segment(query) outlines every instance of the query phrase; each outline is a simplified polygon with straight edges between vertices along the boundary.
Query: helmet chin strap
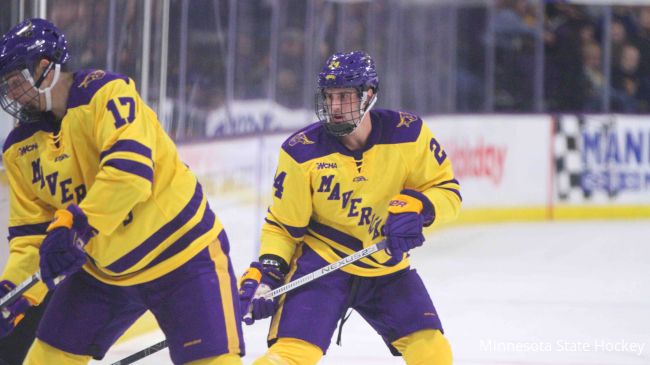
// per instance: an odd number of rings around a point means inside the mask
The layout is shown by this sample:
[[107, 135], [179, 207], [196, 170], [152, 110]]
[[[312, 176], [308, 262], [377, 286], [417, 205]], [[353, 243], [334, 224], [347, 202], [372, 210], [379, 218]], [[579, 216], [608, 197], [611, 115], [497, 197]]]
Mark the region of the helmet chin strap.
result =
[[[44, 94], [46, 103], [45, 111], [52, 111], [52, 100], [51, 91], [58, 81], [60, 77], [60, 73], [61, 65], [56, 63], [54, 66], [54, 76], [51, 83], [47, 88], [41, 89], [39, 88], [40, 84], [34, 86], [36, 87], [40, 94]], [[41, 78], [44, 79], [52, 68], [48, 67]]]
[[[22, 72], [24, 76], [38, 92], [40, 94], [44, 94], [46, 103], [45, 107], [45, 111], [52, 111], [52, 98], [51, 91], [58, 81], [60, 77], [61, 71], [61, 64], [50, 63], [36, 82], [33, 79], [30, 72], [26, 68]], [[52, 69], [54, 66], [54, 75], [53, 79], [51, 83], [47, 88], [41, 89], [40, 86], [49, 73]]]
[[365, 109], [362, 106], [366, 103], [368, 95], [367, 91], [364, 91], [361, 99], [359, 112], [361, 116], [357, 125], [358, 126], [366, 115], [374, 105], [376, 103], [377, 99], [377, 95], [373, 94], [372, 98], [369, 102]]

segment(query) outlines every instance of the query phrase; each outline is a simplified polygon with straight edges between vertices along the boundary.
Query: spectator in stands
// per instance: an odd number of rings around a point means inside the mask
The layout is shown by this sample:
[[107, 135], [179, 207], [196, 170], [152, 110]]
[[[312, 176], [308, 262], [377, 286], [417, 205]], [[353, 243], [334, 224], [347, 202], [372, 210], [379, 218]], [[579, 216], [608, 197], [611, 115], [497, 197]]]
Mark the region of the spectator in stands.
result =
[[278, 55], [278, 67], [276, 91], [275, 97], [277, 102], [282, 105], [291, 108], [295, 108], [304, 107], [303, 103], [304, 99], [303, 97], [302, 76], [301, 71], [303, 70], [304, 50], [304, 38], [299, 29], [287, 29], [282, 33], [281, 38], [280, 51]]
[[612, 65], [615, 65], [619, 63], [622, 51], [628, 40], [627, 31], [622, 21], [618, 19], [613, 19], [611, 26], [611, 47]]
[[648, 105], [647, 92], [647, 86], [639, 76], [640, 56], [640, 52], [638, 48], [631, 44], [625, 44], [622, 48], [619, 62], [615, 66], [612, 73], [612, 86], [613, 90], [612, 97], [612, 111], [625, 112], [638, 112], [647, 110]]
[[579, 30], [591, 21], [581, 9], [580, 7], [554, 3], [546, 6], [547, 19], [545, 25], [547, 33], [544, 38], [545, 42], [546, 65], [545, 70], [545, 91], [549, 110], [562, 112], [579, 111], [582, 107], [586, 98], [584, 87], [584, 82], [582, 55], [582, 46], [581, 35], [589, 34]]
[[582, 71], [582, 75], [584, 79], [584, 87], [586, 99], [584, 101], [583, 108], [580, 110], [591, 111], [600, 111], [602, 108], [602, 93], [605, 86], [605, 81], [602, 69], [602, 61], [601, 63], [602, 54], [601, 47], [595, 42], [588, 42], [582, 46], [582, 60], [583, 64]]
[[494, 25], [496, 40], [496, 90], [495, 90], [497, 109], [504, 110], [524, 110], [532, 106], [532, 90], [531, 65], [533, 65], [533, 46], [536, 33], [535, 27], [525, 20], [530, 18], [528, 11], [528, 5], [526, 0], [501, 0], [495, 15]]
[[633, 42], [640, 52], [640, 59], [639, 72], [642, 78], [650, 78], [650, 7], [642, 7], [638, 12], [637, 20], [638, 20], [637, 26], [638, 26], [637, 30], [633, 37]]

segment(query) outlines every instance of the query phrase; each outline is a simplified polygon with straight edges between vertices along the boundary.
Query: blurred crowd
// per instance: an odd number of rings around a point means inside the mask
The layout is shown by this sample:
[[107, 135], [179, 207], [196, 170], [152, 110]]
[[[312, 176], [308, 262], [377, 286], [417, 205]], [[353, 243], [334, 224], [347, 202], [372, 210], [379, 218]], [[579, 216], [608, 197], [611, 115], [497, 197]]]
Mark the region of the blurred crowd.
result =
[[[611, 23], [606, 22], [606, 8], [602, 6], [582, 6], [550, 2], [545, 4], [543, 28], [544, 62], [544, 92], [545, 110], [555, 112], [601, 112], [646, 113], [650, 111], [650, 6], [612, 6], [611, 11]], [[500, 108], [520, 110], [529, 93], [525, 76], [517, 80], [517, 75], [530, 75], [532, 71], [531, 57], [538, 32], [536, 3], [524, 0], [501, 0], [496, 16], [497, 56], [497, 75], [503, 75], [502, 83], [497, 83]]]
[[[313, 108], [316, 76], [323, 60], [334, 51], [364, 49], [374, 57], [381, 76], [381, 96], [378, 106], [409, 109], [421, 114], [444, 113], [520, 112], [601, 112], [650, 113], [650, 6], [570, 5], [563, 1], [533, 0], [516, 0], [436, 2], [409, 2], [386, 0], [344, 2], [328, 0], [253, 0], [226, 1], [202, 0], [170, 0], [167, 48], [163, 47], [163, 2], [153, 2], [149, 21], [144, 21], [145, 2], [134, 0], [96, 2], [72, 0], [52, 0], [47, 3], [47, 16], [66, 33], [72, 52], [71, 68], [104, 68], [129, 75], [143, 88], [143, 72], [148, 69], [148, 99], [153, 106], [161, 105], [162, 119], [169, 122], [168, 129], [174, 138], [198, 138], [214, 135], [205, 128], [216, 114], [232, 119], [231, 101], [269, 100], [291, 110]], [[14, 2], [1, 2], [0, 26], [9, 29]], [[143, 56], [145, 23], [150, 25], [150, 55], [145, 69]], [[167, 64], [161, 61], [166, 48]]]

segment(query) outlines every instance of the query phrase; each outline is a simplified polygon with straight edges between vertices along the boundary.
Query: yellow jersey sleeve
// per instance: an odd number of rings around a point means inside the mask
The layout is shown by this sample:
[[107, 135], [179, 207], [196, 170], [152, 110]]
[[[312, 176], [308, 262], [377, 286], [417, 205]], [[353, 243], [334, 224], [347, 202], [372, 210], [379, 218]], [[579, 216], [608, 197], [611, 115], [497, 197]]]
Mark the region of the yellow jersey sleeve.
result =
[[460, 193], [460, 183], [455, 179], [451, 162], [443, 148], [426, 124], [422, 123], [421, 131], [414, 145], [407, 147], [414, 149], [407, 153], [412, 157], [404, 159], [409, 163], [408, 168], [409, 172], [404, 185], [406, 189], [411, 189], [422, 193], [431, 203], [433, 207], [433, 220], [424, 223], [444, 223], [456, 219], [459, 213], [462, 199]]
[[[40, 245], [45, 236], [46, 229], [53, 216], [54, 209], [48, 206], [38, 199], [26, 185], [26, 179], [22, 177], [22, 173], [13, 163], [16, 152], [14, 148], [5, 152], [3, 157], [10, 190], [8, 227], [9, 231], [9, 256], [1, 279], [10, 281], [17, 285], [21, 283], [39, 270], [39, 251]], [[43, 283], [39, 283], [22, 295], [27, 298], [32, 305], [37, 305], [42, 301], [47, 292], [47, 288]]]
[[309, 175], [298, 162], [283, 149], [281, 149], [277, 168], [273, 184], [273, 202], [268, 211], [262, 230], [261, 239], [260, 256], [264, 254], [272, 254], [282, 257], [286, 262], [290, 262], [298, 242], [300, 242], [305, 234], [312, 214], [312, 199]]
[[98, 90], [92, 100], [91, 108], [95, 118], [95, 124], [88, 123], [89, 132], [100, 155], [100, 167], [93, 184], [80, 206], [88, 217], [89, 223], [102, 234], [109, 235], [126, 219], [135, 205], [148, 199], [152, 193], [152, 185], [155, 166], [152, 157], [154, 153], [156, 136], [152, 121], [146, 120], [149, 114], [145, 112], [146, 107], [137, 92], [133, 80], [116, 79], [108, 83]]

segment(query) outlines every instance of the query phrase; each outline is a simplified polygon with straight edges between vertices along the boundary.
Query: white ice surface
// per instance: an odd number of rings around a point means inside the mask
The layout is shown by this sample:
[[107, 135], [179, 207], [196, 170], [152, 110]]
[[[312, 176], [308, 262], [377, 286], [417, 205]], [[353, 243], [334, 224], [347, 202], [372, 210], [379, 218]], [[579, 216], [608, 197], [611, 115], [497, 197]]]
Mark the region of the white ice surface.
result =
[[[434, 300], [454, 352], [455, 365], [623, 365], [650, 364], [650, 220], [624, 221], [552, 222], [464, 226], [446, 229], [429, 236], [426, 244], [413, 252], [412, 263], [423, 278]], [[333, 344], [320, 364], [403, 364], [400, 357], [392, 357], [378, 336], [358, 315], [354, 314], [344, 327], [342, 348]], [[257, 222], [246, 221], [236, 214], [219, 215], [229, 231], [233, 251], [232, 255], [238, 275], [253, 256]], [[161, 333], [152, 333], [115, 346], [103, 361], [92, 364], [109, 364], [161, 340]], [[249, 364], [265, 351], [266, 320], [244, 328], [247, 353], [243, 364]], [[140, 361], [135, 364], [170, 364], [167, 350], [163, 350]]]

